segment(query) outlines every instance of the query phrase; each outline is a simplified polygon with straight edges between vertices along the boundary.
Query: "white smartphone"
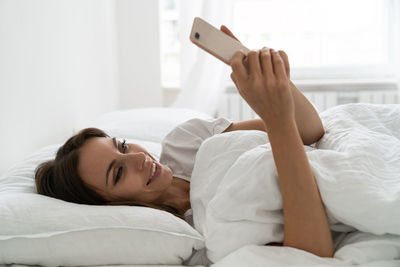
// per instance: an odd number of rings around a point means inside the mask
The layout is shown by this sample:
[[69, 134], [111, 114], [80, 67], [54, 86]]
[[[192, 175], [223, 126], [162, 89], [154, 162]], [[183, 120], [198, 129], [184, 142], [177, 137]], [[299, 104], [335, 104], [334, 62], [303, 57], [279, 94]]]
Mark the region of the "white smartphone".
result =
[[194, 20], [190, 36], [190, 40], [195, 44], [204, 50], [221, 60], [225, 63], [229, 65], [229, 62], [233, 55], [236, 51], [241, 50], [247, 55], [250, 50], [244, 46], [238, 41], [216, 28], [199, 17], [195, 17]]

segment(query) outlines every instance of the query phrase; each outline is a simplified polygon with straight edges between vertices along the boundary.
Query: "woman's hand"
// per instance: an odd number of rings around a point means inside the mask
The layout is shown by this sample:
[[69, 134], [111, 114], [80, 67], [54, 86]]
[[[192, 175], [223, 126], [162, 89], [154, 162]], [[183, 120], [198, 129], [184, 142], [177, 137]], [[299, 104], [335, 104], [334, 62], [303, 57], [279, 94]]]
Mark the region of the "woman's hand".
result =
[[[236, 40], [241, 43], [241, 41], [228, 29], [225, 25], [221, 25], [220, 28], [221, 31], [228, 35]], [[288, 57], [286, 53], [284, 51], [280, 50], [278, 52], [280, 55], [285, 61], [286, 66], [290, 67], [289, 66]], [[290, 80], [290, 74], [289, 69], [288, 67], [287, 74]], [[234, 80], [233, 82], [235, 82]]]
[[232, 69], [231, 77], [235, 84], [241, 96], [264, 121], [267, 125], [272, 127], [284, 121], [291, 120], [295, 120], [294, 103], [289, 84], [290, 79], [289, 74], [290, 70], [289, 65], [284, 62], [288, 59], [283, 59], [278, 51], [264, 47], [260, 50], [253, 50], [249, 52], [247, 56], [248, 60], [248, 72], [242, 62], [246, 57], [243, 51], [237, 51], [232, 58], [230, 62]]
[[[290, 81], [290, 68], [287, 55], [284, 51], [275, 51], [266, 47], [259, 51], [250, 51], [246, 57], [242, 51], [238, 51], [232, 58], [230, 64], [232, 68], [231, 78], [238, 90], [240, 94], [245, 100], [262, 119], [270, 121], [269, 123], [273, 123], [273, 121], [279, 121], [288, 117], [294, 117], [294, 103], [289, 85]], [[220, 30], [231, 37], [240, 42], [226, 26], [221, 25]], [[248, 60], [246, 69], [242, 62]]]

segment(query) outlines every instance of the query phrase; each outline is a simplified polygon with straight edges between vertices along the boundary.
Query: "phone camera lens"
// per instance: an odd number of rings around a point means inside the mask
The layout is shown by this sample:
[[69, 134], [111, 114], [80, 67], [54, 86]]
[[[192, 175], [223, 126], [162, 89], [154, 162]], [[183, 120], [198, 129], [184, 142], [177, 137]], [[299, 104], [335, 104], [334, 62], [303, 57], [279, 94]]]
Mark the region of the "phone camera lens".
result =
[[195, 34], [195, 38], [198, 39], [199, 39], [200, 35], [197, 31]]

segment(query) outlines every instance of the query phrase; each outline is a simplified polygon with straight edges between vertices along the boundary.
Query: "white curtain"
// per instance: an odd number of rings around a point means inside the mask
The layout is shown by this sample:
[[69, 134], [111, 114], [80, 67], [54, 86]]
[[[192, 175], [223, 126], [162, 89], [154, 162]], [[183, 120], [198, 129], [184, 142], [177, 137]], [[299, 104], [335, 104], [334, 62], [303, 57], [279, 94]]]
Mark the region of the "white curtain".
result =
[[221, 98], [227, 85], [230, 81], [230, 75], [231, 71], [230, 67], [221, 61], [197, 47], [189, 40], [189, 36], [193, 21], [196, 16], [200, 17], [207, 21], [215, 27], [219, 29], [222, 23], [232, 30], [232, 9], [234, 1], [228, 0], [182, 0], [179, 2], [180, 22], [180, 30], [179, 35], [181, 46], [180, 54], [181, 72], [181, 91], [172, 107], [189, 108], [202, 111], [212, 116], [215, 116]]

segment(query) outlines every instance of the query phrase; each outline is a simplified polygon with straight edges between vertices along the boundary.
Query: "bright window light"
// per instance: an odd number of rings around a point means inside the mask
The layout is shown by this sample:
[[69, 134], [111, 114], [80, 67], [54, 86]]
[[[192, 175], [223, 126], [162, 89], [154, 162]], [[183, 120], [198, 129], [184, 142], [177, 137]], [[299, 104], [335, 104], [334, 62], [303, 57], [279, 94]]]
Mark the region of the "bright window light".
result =
[[388, 64], [388, 30], [385, 0], [309, 0], [305, 1], [293, 0], [277, 0], [251, 1], [237, 0], [234, 9], [234, 26], [235, 32], [250, 49], [259, 49], [265, 46], [283, 50], [290, 56], [291, 67], [321, 67]]
[[[288, 54], [293, 72], [298, 74], [298, 78], [312, 77], [327, 78], [338, 78], [352, 77], [364, 71], [364, 76], [370, 77], [374, 75], [378, 76], [378, 72], [387, 73], [393, 60], [389, 56], [394, 48], [391, 44], [392, 36], [390, 5], [394, 0], [311, 0], [304, 1], [296, 0], [232, 0], [233, 10], [233, 22], [231, 28], [236, 36], [250, 49], [260, 49], [265, 46], [283, 50]], [[180, 48], [179, 39], [179, 0], [160, 0], [161, 45], [162, 83], [163, 87], [170, 87], [179, 88], [180, 67], [179, 52]], [[364, 70], [369, 67], [368, 73]]]

